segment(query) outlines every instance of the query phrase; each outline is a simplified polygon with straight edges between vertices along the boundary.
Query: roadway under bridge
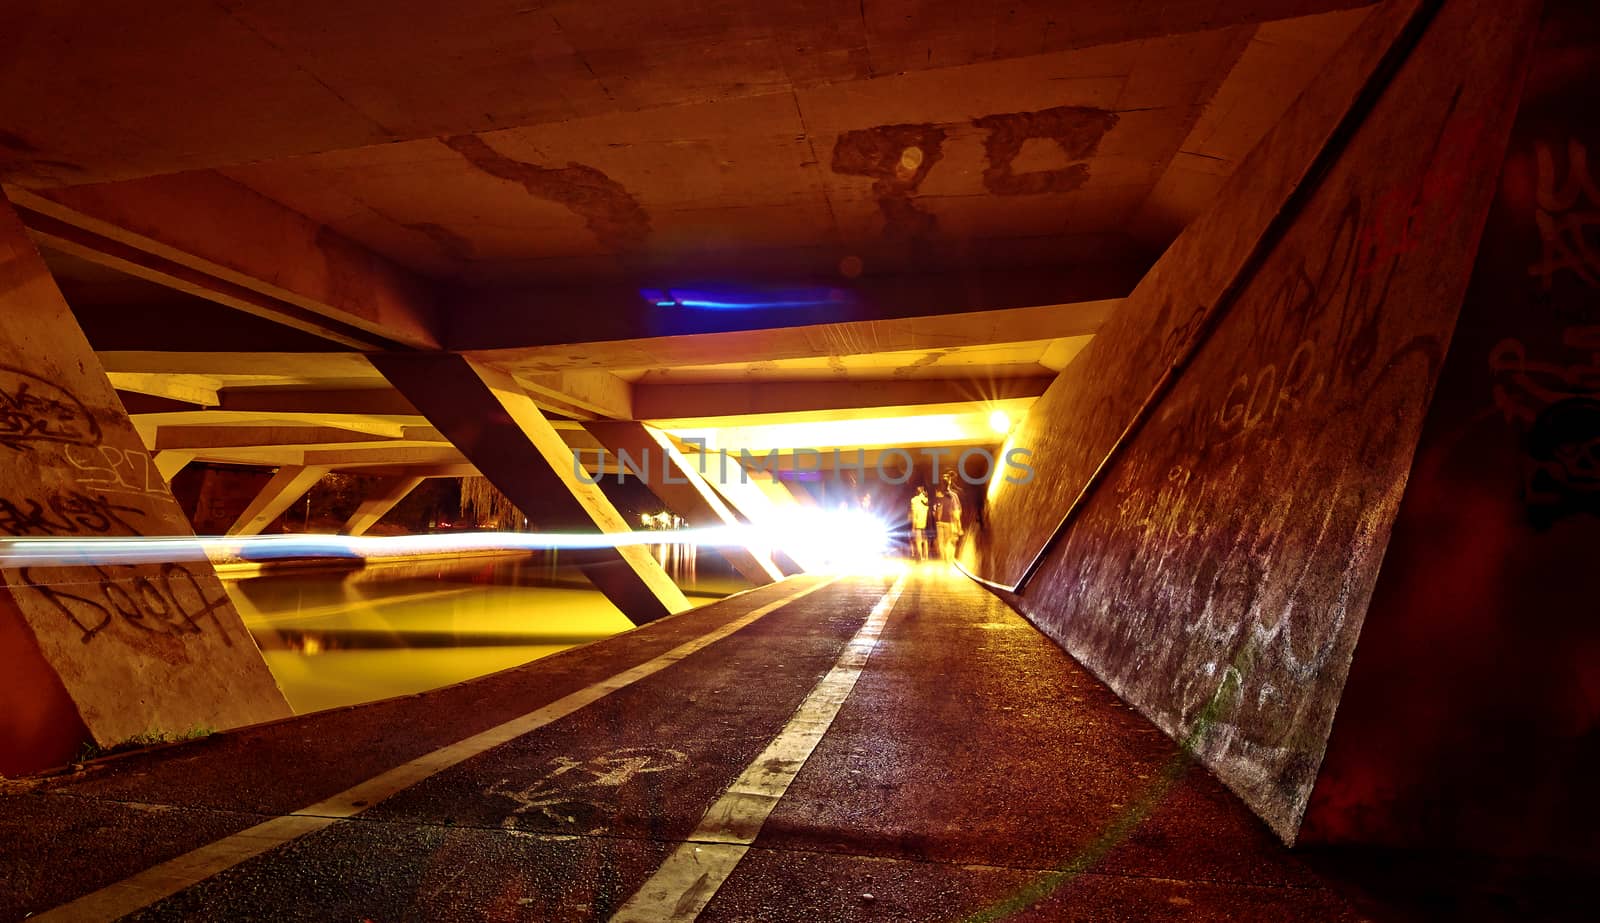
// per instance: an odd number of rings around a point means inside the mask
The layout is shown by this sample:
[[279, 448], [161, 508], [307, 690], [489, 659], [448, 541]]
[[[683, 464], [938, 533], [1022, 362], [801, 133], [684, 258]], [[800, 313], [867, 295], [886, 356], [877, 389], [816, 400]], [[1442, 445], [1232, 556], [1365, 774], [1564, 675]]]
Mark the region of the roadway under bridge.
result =
[[1600, 867], [1600, 256], [1599, 16], [1577, 0], [1224, 0], [1124, 3], [812, 2], [247, 4], [176, 1], [151, 5], [12, 3], [0, 18], [0, 917], [35, 918], [812, 920], [1585, 918], [1579, 883]]

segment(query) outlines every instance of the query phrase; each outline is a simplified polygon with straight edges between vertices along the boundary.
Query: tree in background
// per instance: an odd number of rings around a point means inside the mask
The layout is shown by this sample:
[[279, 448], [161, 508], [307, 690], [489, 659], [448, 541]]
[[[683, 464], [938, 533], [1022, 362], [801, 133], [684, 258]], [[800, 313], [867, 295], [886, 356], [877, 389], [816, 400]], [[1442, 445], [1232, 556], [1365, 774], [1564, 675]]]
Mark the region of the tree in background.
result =
[[459, 513], [462, 521], [481, 527], [501, 531], [520, 531], [526, 525], [526, 516], [485, 477], [466, 477], [461, 479]]

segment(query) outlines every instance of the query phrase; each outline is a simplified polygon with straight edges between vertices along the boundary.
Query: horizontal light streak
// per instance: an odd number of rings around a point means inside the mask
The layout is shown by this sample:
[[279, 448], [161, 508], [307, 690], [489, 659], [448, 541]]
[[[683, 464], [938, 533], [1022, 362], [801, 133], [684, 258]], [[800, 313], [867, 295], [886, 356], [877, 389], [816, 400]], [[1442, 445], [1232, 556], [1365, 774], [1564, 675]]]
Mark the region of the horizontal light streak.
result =
[[0, 539], [0, 567], [127, 565], [193, 561], [265, 561], [296, 558], [366, 559], [488, 551], [587, 550], [668, 544], [691, 544], [704, 547], [747, 547], [753, 550], [821, 547], [833, 552], [822, 557], [835, 558], [842, 547], [857, 555], [881, 552], [887, 531], [876, 519], [865, 523], [858, 515], [841, 513], [789, 517], [763, 526], [735, 526], [608, 533], [551, 533], [481, 532], [407, 536], [355, 536], [300, 534], [241, 536], [99, 537], [48, 537]]

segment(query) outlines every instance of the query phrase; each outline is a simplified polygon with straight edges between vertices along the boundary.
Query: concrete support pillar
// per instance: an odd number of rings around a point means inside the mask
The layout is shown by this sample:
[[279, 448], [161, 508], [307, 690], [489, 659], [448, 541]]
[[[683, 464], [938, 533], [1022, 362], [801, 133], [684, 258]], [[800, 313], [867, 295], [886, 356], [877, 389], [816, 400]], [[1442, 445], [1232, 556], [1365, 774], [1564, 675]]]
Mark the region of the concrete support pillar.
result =
[[363, 535], [385, 515], [414, 490], [424, 482], [425, 478], [415, 477], [396, 477], [386, 481], [378, 492], [364, 501], [346, 524], [343, 531], [348, 535], [357, 536]]
[[[623, 452], [646, 472], [645, 480], [653, 493], [671, 510], [692, 526], [702, 528], [739, 525], [737, 517], [715, 490], [665, 434], [641, 423], [628, 421], [598, 421], [585, 424], [585, 428], [611, 453], [620, 456]], [[717, 549], [746, 579], [758, 586], [783, 578], [783, 574], [766, 554], [746, 547], [722, 547]]]
[[285, 465], [278, 470], [227, 531], [228, 535], [257, 535], [287, 510], [328, 472], [325, 467]]
[[[375, 367], [510, 500], [544, 531], [623, 533], [633, 530], [598, 487], [577, 475], [571, 450], [511, 375], [497, 368], [451, 354], [378, 354], [370, 357]], [[688, 601], [645, 546], [629, 546], [602, 553], [583, 569], [586, 575], [636, 625], [690, 608]]]
[[[0, 774], [17, 774], [66, 763], [87, 740], [107, 747], [141, 734], [231, 727], [285, 716], [289, 709], [210, 564], [205, 559], [161, 564], [61, 563], [0, 557]], [[191, 526], [143, 445], [115, 391], [8, 201], [0, 193], [0, 544], [17, 537], [192, 536]]]
[[170, 484], [173, 478], [196, 457], [196, 453], [171, 450], [156, 452], [153, 458], [154, 463], [164, 482]]

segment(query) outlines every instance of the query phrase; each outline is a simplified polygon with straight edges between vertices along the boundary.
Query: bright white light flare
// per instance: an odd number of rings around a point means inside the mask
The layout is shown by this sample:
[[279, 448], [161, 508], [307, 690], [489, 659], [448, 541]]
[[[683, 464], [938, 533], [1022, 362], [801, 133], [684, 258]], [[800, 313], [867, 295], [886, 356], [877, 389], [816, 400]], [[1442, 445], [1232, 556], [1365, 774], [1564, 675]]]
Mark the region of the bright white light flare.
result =
[[658, 529], [613, 533], [540, 533], [484, 532], [388, 537], [299, 534], [245, 536], [17, 538], [0, 540], [0, 567], [126, 565], [209, 560], [258, 562], [295, 558], [370, 559], [505, 550], [598, 549], [667, 544], [691, 544], [704, 547], [745, 547], [760, 551], [782, 549], [804, 565], [814, 561], [824, 566], [849, 566], [880, 557], [888, 540], [884, 524], [863, 513], [800, 510], [764, 525], [664, 530]]

